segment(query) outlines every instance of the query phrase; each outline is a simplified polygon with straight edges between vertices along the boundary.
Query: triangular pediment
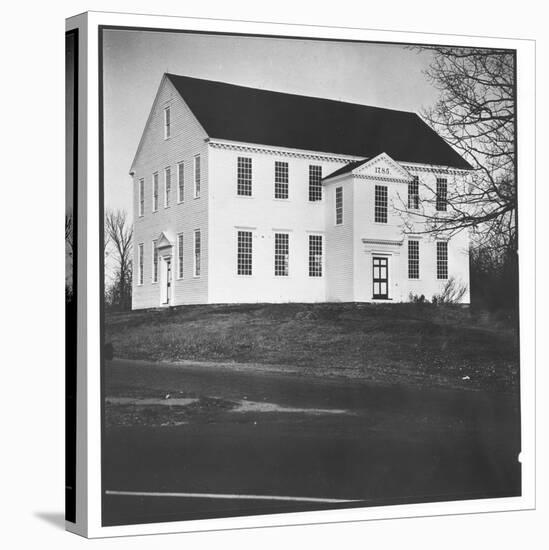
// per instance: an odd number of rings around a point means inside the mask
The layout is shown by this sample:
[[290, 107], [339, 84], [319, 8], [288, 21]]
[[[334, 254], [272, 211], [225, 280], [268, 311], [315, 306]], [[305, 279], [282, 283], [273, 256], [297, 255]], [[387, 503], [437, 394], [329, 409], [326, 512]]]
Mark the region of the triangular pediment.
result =
[[399, 180], [408, 181], [412, 179], [412, 175], [398, 163], [392, 159], [387, 153], [381, 153], [375, 157], [361, 164], [352, 170], [352, 174], [356, 177], [386, 180]]
[[157, 239], [156, 244], [157, 248], [162, 248], [171, 247], [173, 246], [175, 241], [173, 235], [168, 231], [166, 231], [161, 233]]

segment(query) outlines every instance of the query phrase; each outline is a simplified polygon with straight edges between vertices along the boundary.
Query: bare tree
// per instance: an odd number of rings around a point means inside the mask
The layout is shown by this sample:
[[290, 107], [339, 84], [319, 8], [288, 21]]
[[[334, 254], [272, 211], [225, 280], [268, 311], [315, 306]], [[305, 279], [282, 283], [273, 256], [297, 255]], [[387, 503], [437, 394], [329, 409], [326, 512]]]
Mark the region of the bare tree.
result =
[[65, 245], [67, 254], [72, 257], [74, 252], [74, 245], [73, 241], [74, 237], [73, 224], [73, 217], [72, 212], [68, 212], [70, 213], [65, 214]]
[[109, 250], [112, 250], [111, 259], [115, 265], [115, 275], [113, 283], [113, 288], [109, 289], [112, 303], [122, 309], [128, 309], [131, 305], [132, 252], [133, 233], [133, 229], [127, 218], [126, 212], [121, 210], [112, 210], [108, 209], [105, 214], [105, 241], [110, 245], [105, 247], [105, 256], [109, 255]]
[[[453, 47], [429, 46], [416, 49], [431, 52], [432, 60], [429, 67], [425, 72], [427, 78], [441, 93], [436, 105], [422, 113], [425, 120], [470, 163], [473, 169], [465, 181], [457, 179], [448, 182], [447, 211], [442, 213], [426, 208], [411, 213], [427, 222], [428, 231], [436, 233], [444, 232], [451, 234], [466, 228], [472, 231], [476, 246], [489, 246], [500, 251], [515, 251], [517, 246], [517, 226], [516, 215], [517, 201], [516, 178], [515, 123], [515, 57], [511, 51], [503, 50]], [[436, 190], [432, 189], [432, 202], [436, 201]]]

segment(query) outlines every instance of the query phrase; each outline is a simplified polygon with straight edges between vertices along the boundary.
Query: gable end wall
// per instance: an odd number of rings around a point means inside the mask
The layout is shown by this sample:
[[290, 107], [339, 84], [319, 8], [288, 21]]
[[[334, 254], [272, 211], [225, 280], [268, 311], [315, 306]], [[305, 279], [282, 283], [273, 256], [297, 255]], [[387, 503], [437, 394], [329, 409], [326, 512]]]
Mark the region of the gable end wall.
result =
[[[134, 162], [133, 190], [134, 240], [134, 273], [132, 305], [134, 309], [160, 306], [160, 283], [152, 283], [152, 242], [165, 230], [175, 236], [182, 232], [184, 236], [184, 278], [177, 279], [177, 262], [175, 245], [173, 251], [173, 304], [208, 303], [208, 150], [205, 140], [208, 136], [168, 79], [164, 79], [158, 94], [138, 153]], [[200, 228], [202, 245], [201, 274], [199, 278], [193, 277], [193, 231]], [[201, 197], [194, 199], [193, 159], [196, 154], [201, 155]], [[144, 242], [144, 285], [137, 285], [137, 244]], [[184, 161], [184, 202], [177, 204], [177, 163]], [[169, 208], [164, 208], [164, 168], [171, 166], [171, 199]], [[152, 213], [152, 178], [155, 171], [159, 172], [159, 207], [157, 212]], [[140, 177], [145, 179], [145, 194], [144, 217], [138, 217], [138, 189]], [[164, 140], [164, 117], [163, 110], [168, 104], [171, 108], [171, 138]]]

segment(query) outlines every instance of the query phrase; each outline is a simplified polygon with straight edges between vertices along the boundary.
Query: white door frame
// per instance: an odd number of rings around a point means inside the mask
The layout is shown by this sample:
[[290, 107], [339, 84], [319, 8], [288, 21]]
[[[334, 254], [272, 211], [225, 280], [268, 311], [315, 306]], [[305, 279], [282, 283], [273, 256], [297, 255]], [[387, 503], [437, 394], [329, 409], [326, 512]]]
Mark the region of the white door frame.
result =
[[[174, 294], [173, 260], [173, 255], [170, 253], [159, 254], [159, 258], [160, 264], [159, 268], [160, 298], [160, 305], [163, 307], [173, 306]], [[168, 274], [170, 278], [168, 280]]]

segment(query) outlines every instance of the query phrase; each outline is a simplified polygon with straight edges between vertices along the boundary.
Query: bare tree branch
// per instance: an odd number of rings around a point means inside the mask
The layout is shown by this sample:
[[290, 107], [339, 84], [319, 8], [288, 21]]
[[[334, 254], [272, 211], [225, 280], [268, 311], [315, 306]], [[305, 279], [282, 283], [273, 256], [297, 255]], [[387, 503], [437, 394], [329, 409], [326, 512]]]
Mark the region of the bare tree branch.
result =
[[130, 306], [131, 296], [132, 256], [133, 228], [129, 222], [125, 211], [108, 209], [105, 214], [105, 255], [108, 254], [107, 243], [109, 248], [113, 250], [113, 254], [110, 256], [116, 267], [116, 273], [114, 282], [116, 298], [119, 307], [126, 309]]
[[[432, 214], [434, 209], [425, 208], [418, 212], [407, 210], [407, 214], [423, 221], [426, 232], [451, 234], [466, 228], [471, 230], [476, 243], [485, 246], [490, 243], [497, 248], [516, 250], [517, 244], [516, 210], [517, 206], [516, 186], [515, 115], [515, 59], [512, 52], [504, 50], [435, 46], [412, 47], [419, 51], [431, 51], [433, 58], [425, 74], [429, 82], [440, 91], [440, 97], [434, 106], [423, 111], [422, 115], [429, 125], [461, 154], [474, 167], [465, 186], [456, 181], [453, 186], [448, 185], [448, 212]], [[436, 191], [430, 190], [433, 194], [432, 202], [436, 201]]]

